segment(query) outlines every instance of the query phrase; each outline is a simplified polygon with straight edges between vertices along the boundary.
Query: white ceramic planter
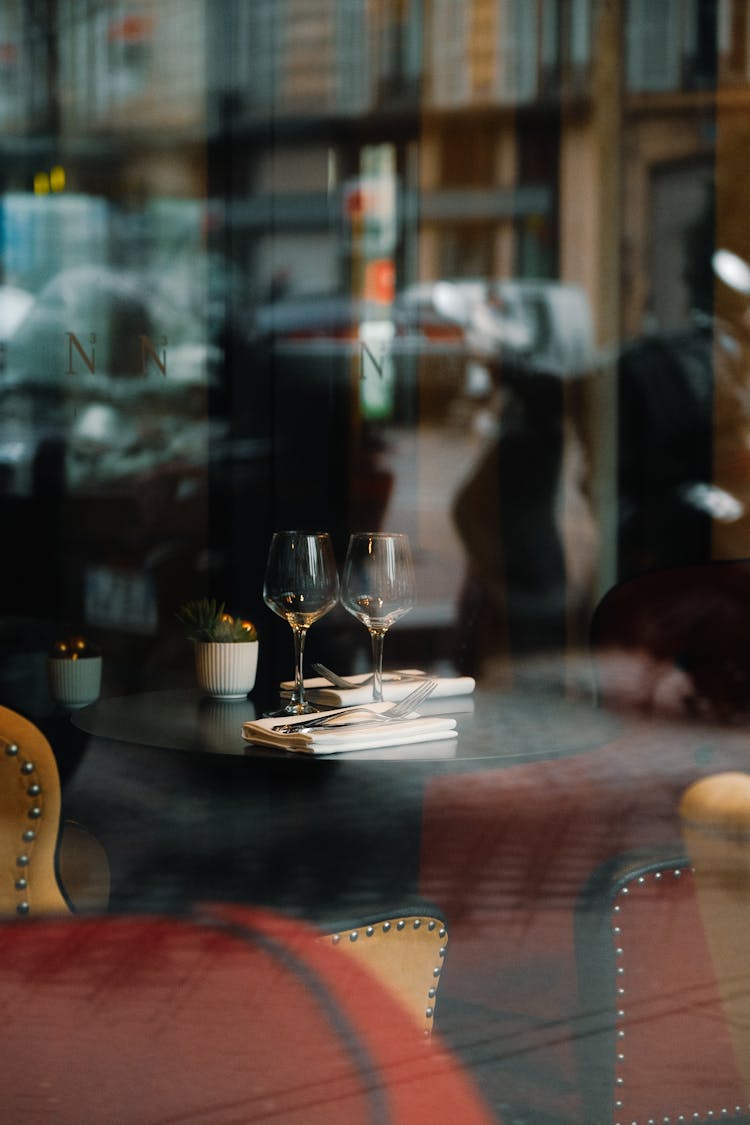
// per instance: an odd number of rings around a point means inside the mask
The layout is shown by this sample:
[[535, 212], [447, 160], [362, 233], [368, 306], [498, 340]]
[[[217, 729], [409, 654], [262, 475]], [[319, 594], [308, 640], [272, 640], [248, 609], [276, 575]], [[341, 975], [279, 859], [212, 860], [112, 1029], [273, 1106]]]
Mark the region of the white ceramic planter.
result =
[[68, 657], [49, 657], [47, 661], [49, 688], [52, 699], [66, 708], [77, 708], [85, 706], [97, 700], [101, 691], [102, 668], [102, 656], [96, 655], [72, 659]]
[[196, 676], [199, 687], [214, 699], [225, 700], [233, 700], [245, 698], [255, 685], [259, 645], [257, 641], [223, 643], [219, 642], [199, 642], [194, 642]]

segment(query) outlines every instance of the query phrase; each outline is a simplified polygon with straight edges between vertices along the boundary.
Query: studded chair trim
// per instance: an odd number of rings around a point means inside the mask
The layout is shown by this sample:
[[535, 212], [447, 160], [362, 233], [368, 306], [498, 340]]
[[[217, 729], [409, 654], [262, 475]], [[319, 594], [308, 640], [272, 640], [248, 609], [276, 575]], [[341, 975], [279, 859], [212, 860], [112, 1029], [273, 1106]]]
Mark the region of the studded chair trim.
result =
[[582, 894], [575, 914], [580, 1006], [575, 1030], [581, 1088], [586, 1109], [585, 1125], [683, 1125], [722, 1120], [745, 1121], [750, 1112], [719, 999], [716, 979], [700, 916], [692, 869], [686, 856], [672, 851], [627, 854], [605, 864], [595, 872]]
[[389, 915], [375, 915], [333, 928], [320, 940], [366, 968], [390, 995], [394, 995], [411, 1015], [424, 1036], [430, 1037], [434, 1025], [437, 995], [447, 952], [448, 932], [445, 920], [437, 915], [425, 913], [394, 913]]
[[59, 777], [52, 749], [41, 731], [32, 723], [10, 709], [0, 707], [0, 916], [24, 917], [41, 913], [68, 913], [69, 906], [59, 886], [55, 869], [55, 857], [59, 831], [61, 802]]

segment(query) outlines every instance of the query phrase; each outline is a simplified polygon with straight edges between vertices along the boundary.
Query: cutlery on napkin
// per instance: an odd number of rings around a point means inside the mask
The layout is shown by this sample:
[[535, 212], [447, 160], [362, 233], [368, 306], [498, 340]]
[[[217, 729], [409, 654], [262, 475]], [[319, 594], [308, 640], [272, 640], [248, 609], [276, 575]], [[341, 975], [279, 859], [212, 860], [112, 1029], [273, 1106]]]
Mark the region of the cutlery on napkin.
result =
[[301, 727], [299, 733], [283, 734], [272, 729], [280, 724], [278, 717], [263, 718], [243, 723], [242, 736], [247, 741], [307, 753], [333, 753], [442, 740], [457, 737], [456, 721], [448, 716], [423, 717], [417, 714], [406, 719], [385, 722], [378, 719], [378, 713], [388, 705], [373, 703], [371, 707], [372, 716], [360, 715], [355, 721], [344, 708], [340, 713], [342, 725], [337, 729], [335, 722], [336, 711], [330, 712], [332, 724], [304, 731], [309, 715], [291, 716], [288, 724]]
[[[305, 693], [311, 692], [314, 700], [322, 705], [332, 707], [372, 702], [372, 685], [370, 673], [346, 677], [354, 682], [363, 681], [360, 686], [349, 688], [338, 688], [333, 686], [323, 677], [306, 678], [304, 682], [305, 686]], [[470, 695], [475, 690], [475, 679], [468, 676], [456, 677], [432, 677], [436, 682], [436, 686], [431, 694], [431, 700], [456, 696]], [[397, 702], [407, 695], [415, 686], [415, 681], [407, 679], [388, 679], [388, 673], [384, 673], [383, 682], [383, 697], [386, 702]], [[283, 681], [280, 686], [280, 694], [285, 697], [290, 696], [294, 687], [293, 681]], [[396, 676], [423, 676], [425, 672], [415, 669], [402, 669], [397, 671]]]

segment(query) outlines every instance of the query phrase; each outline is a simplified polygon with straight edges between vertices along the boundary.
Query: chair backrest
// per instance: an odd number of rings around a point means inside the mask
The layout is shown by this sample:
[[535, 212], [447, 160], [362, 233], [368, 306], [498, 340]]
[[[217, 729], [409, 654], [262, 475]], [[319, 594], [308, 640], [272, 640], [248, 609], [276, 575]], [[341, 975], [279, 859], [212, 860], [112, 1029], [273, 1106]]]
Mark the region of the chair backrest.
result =
[[83, 826], [71, 821], [61, 821], [61, 789], [56, 760], [50, 742], [35, 724], [11, 709], [0, 706], [0, 916], [32, 917], [43, 914], [106, 910], [109, 902], [110, 874], [108, 857], [99, 841]]
[[628, 1125], [636, 1123], [721, 1120], [749, 1111], [702, 922], [693, 870], [687, 857], [669, 850], [629, 853], [610, 860], [594, 872], [579, 901], [576, 913], [576, 940], [580, 1004], [574, 1031], [581, 1087], [585, 1108], [585, 1125]]
[[67, 913], [69, 908], [56, 876], [55, 859], [60, 827], [61, 797], [58, 771], [50, 744], [36, 725], [8, 708], [0, 707], [0, 894], [0, 916], [25, 916], [47, 913]]
[[[600, 699], [605, 705], [622, 704], [644, 710], [676, 709], [722, 719], [750, 713], [750, 647], [746, 641], [750, 631], [750, 560], [718, 560], [712, 562], [648, 572], [615, 585], [603, 597], [594, 611], [589, 632]], [[664, 684], [671, 674], [674, 682]]]
[[318, 940], [318, 932], [296, 921], [249, 908], [211, 906], [190, 918], [136, 917], [57, 918], [0, 924], [0, 994], [3, 998], [0, 1049], [3, 1059], [3, 1110], [8, 1120], [54, 1120], [57, 1125], [77, 1125], [86, 1121], [116, 1121], [124, 1125], [153, 1125], [166, 1121], [209, 1121], [214, 1125], [302, 1122], [306, 1125], [435, 1122], [439, 1125], [487, 1125], [496, 1121], [456, 1061], [437, 1040], [408, 1039], [413, 1023], [362, 966]]
[[429, 1036], [434, 1026], [438, 990], [447, 952], [448, 934], [446, 921], [435, 910], [399, 913], [386, 912], [340, 923], [318, 940], [364, 967], [377, 978], [386, 993], [396, 998], [411, 1016], [415, 1025], [424, 1035]]
[[750, 774], [732, 771], [712, 775], [694, 782], [683, 794], [680, 806], [684, 842], [694, 868], [701, 915], [712, 957], [724, 1011], [731, 1034], [739, 1067], [745, 1083], [746, 1101], [750, 1101], [750, 883]]

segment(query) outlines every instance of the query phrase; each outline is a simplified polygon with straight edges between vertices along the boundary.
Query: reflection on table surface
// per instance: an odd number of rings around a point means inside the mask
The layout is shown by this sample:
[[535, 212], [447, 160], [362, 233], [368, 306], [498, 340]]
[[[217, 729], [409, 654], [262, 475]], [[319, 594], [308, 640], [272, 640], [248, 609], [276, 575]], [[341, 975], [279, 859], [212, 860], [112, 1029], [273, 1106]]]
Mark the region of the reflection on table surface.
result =
[[[105, 846], [112, 873], [112, 910], [183, 911], [202, 900], [260, 904], [321, 924], [400, 903], [435, 902], [448, 920], [449, 952], [435, 1025], [504, 1120], [571, 1125], [584, 1119], [580, 1097], [612, 1056], [608, 1011], [597, 1009], [595, 1022], [580, 983], [576, 922], [582, 891], [619, 856], [681, 849], [678, 803], [683, 789], [697, 778], [727, 768], [746, 768], [748, 726], [702, 722], [670, 709], [648, 711], [620, 691], [617, 714], [595, 705], [586, 689], [591, 666], [581, 658], [563, 689], [555, 660], [529, 660], [511, 684], [481, 682], [472, 696], [427, 701], [420, 711], [455, 716], [458, 732], [455, 742], [317, 757], [252, 746], [242, 741], [242, 724], [266, 710], [260, 695], [238, 703], [213, 702], [194, 689], [172, 689], [104, 699], [71, 715], [66, 729], [84, 749], [64, 791], [64, 813], [88, 828]], [[668, 955], [681, 970], [682, 928], [670, 926]], [[602, 1065], [578, 1068], [578, 1047], [589, 1045]], [[692, 1065], [709, 1095], [715, 1084], [714, 1072]], [[611, 942], [609, 907], [602, 915], [606, 942]], [[647, 1031], [651, 1013], [635, 1008]], [[660, 952], [650, 927], [645, 940]], [[589, 958], [582, 983], [594, 976]]]
[[[499, 763], [561, 757], [592, 750], [614, 737], [619, 729], [618, 719], [581, 700], [567, 699], [559, 692], [537, 690], [525, 692], [477, 691], [475, 695], [426, 701], [419, 709], [422, 715], [450, 714], [457, 719], [458, 738], [454, 741], [390, 747], [325, 756], [315, 754], [315, 760], [380, 761], [424, 761], [493, 759]], [[73, 714], [72, 721], [80, 730], [97, 737], [158, 748], [250, 757], [298, 759], [301, 754], [249, 744], [242, 737], [242, 724], [258, 716], [258, 708], [252, 700], [229, 702], [213, 700], [192, 689], [175, 689], [104, 699]]]
[[104, 699], [74, 714], [67, 729], [86, 746], [64, 790], [64, 812], [93, 832], [107, 850], [112, 876], [112, 910], [183, 911], [204, 900], [261, 904], [321, 923], [420, 899], [437, 903], [450, 921], [450, 959], [441, 990], [438, 1028], [476, 1078], [493, 1105], [539, 1105], [550, 1114], [516, 1116], [528, 1122], [580, 1122], [572, 1047], [578, 1035], [592, 1035], [590, 1019], [579, 1020], [573, 919], [581, 891], [602, 864], [636, 849], [681, 846], [676, 802], [687, 784], [706, 773], [747, 762], [747, 729], [633, 714], [618, 717], [551, 687], [539, 668], [513, 691], [481, 686], [471, 698], [430, 701], [424, 712], [448, 711], [457, 719], [456, 758], [438, 758], [438, 747], [390, 748], [386, 760], [374, 761], [357, 752], [320, 759], [249, 746], [242, 741], [241, 724], [261, 710], [260, 702], [215, 703], [191, 688]]

